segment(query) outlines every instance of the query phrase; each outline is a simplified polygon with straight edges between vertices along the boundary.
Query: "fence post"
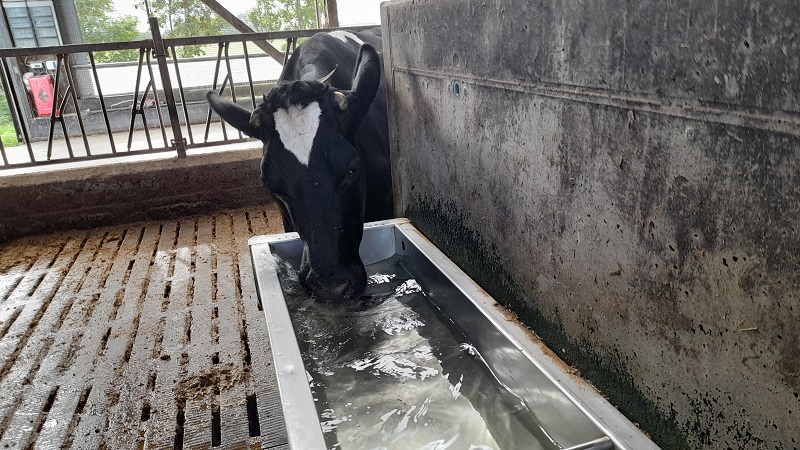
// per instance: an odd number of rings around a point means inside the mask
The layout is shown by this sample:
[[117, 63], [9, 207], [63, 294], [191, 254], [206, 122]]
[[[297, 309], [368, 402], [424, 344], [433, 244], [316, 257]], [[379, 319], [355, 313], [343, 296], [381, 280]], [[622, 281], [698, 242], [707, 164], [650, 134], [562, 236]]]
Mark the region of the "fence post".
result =
[[[154, 55], [157, 61], [162, 82], [162, 86], [173, 132], [174, 137], [172, 144], [175, 148], [179, 157], [186, 157], [186, 140], [182, 135], [182, 131], [169, 72], [167, 61], [167, 53], [156, 16], [150, 17], [149, 22], [154, 44]], [[189, 121], [188, 115], [185, 121]]]

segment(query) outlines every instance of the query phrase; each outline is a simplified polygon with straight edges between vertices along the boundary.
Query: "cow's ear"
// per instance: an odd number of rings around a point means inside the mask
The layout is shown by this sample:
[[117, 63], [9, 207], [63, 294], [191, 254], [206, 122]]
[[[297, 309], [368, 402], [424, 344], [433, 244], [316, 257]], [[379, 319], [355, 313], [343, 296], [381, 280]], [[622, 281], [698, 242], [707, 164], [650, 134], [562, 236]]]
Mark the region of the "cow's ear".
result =
[[[352, 87], [351, 91], [342, 91], [346, 97], [346, 113], [345, 127], [348, 138], [352, 139], [358, 126], [366, 113], [375, 97], [381, 82], [381, 62], [377, 51], [369, 44], [364, 43], [361, 47], [356, 66]], [[337, 101], [341, 106], [341, 102]]]
[[223, 99], [213, 91], [209, 91], [206, 95], [207, 100], [212, 108], [223, 120], [250, 137], [259, 138], [258, 129], [251, 122], [251, 112], [233, 102]]
[[359, 56], [356, 64], [356, 68], [352, 86], [352, 90], [358, 97], [358, 102], [362, 103], [361, 107], [368, 108], [375, 96], [379, 87], [381, 80], [381, 65], [378, 53], [372, 45], [366, 43], [361, 46]]

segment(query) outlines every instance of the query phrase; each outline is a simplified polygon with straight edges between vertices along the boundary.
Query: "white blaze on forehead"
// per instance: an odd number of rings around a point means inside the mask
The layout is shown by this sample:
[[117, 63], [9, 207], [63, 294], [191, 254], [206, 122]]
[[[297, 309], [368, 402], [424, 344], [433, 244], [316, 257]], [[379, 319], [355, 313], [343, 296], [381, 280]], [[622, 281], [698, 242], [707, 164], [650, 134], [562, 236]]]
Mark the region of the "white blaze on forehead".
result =
[[304, 107], [297, 105], [291, 105], [286, 109], [278, 109], [274, 114], [275, 125], [284, 147], [296, 156], [300, 163], [308, 166], [313, 143], [315, 137], [319, 126], [321, 110], [318, 102], [313, 102]]
[[347, 43], [347, 37], [360, 45], [364, 45], [364, 41], [359, 38], [351, 32], [338, 30], [337, 31], [333, 31], [328, 34], [340, 40], [345, 43]]

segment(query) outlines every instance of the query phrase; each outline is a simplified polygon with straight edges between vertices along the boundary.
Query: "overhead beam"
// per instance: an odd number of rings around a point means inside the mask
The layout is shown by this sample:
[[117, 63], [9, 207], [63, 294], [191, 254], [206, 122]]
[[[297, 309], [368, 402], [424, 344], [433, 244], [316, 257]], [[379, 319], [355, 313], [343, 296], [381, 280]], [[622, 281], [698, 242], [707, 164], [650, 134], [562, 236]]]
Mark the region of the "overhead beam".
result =
[[[245, 33], [251, 33], [255, 32], [252, 28], [242, 21], [223, 6], [216, 0], [202, 0], [206, 5], [240, 32]], [[284, 60], [284, 54], [266, 41], [254, 41], [254, 44], [264, 51], [268, 55], [278, 62], [283, 64]]]

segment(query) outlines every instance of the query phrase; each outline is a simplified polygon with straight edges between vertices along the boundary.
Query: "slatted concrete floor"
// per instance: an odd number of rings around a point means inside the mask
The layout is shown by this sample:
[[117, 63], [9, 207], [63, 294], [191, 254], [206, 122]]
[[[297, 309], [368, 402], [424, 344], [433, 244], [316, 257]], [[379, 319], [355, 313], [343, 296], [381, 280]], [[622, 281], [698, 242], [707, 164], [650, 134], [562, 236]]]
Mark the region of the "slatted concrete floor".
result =
[[246, 242], [252, 236], [282, 231], [279, 212], [272, 206], [260, 209], [243, 209], [172, 221], [140, 223], [25, 238], [0, 247], [0, 448], [42, 449], [249, 448], [284, 448], [286, 441], [263, 312], [259, 307]]

